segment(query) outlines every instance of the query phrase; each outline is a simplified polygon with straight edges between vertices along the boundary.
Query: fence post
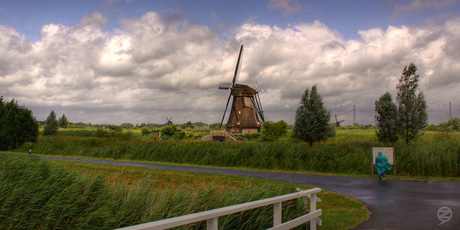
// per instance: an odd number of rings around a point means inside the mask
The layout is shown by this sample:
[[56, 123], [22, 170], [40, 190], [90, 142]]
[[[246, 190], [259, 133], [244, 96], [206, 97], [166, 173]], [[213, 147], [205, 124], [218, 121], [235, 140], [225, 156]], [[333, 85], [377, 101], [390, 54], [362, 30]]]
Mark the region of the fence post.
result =
[[276, 226], [281, 225], [282, 219], [282, 202], [278, 202], [280, 203], [275, 203], [274, 206], [273, 226]]
[[[312, 212], [316, 211], [316, 193], [312, 193], [314, 194], [311, 194], [309, 198], [310, 198], [310, 212]], [[317, 221], [316, 218], [313, 218], [310, 222], [310, 230], [316, 230], [317, 225]]]
[[209, 219], [205, 222], [207, 222], [207, 230], [218, 230], [218, 219], [217, 217], [215, 218]]

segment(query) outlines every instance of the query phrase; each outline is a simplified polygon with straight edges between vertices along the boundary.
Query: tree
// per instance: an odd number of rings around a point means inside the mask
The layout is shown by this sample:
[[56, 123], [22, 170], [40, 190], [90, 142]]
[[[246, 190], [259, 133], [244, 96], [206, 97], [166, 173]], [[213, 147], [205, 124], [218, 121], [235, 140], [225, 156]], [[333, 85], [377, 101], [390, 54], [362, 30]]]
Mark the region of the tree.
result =
[[390, 93], [386, 92], [385, 94], [380, 97], [378, 101], [375, 101], [375, 110], [377, 114], [375, 117], [377, 124], [376, 133], [377, 137], [380, 142], [389, 143], [395, 143], [398, 139], [399, 128], [398, 123], [397, 108], [393, 101]]
[[427, 126], [428, 117], [426, 111], [426, 99], [421, 91], [416, 97], [416, 91], [418, 87], [419, 75], [416, 74], [417, 68], [412, 62], [408, 67], [406, 66], [403, 71], [397, 87], [397, 98], [396, 98], [398, 105], [398, 123], [401, 137], [408, 143], [412, 140], [423, 134], [422, 130]]
[[47, 118], [45, 124], [43, 132], [43, 135], [47, 136], [52, 135], [56, 135], [59, 125], [57, 120], [56, 119], [56, 115], [54, 111], [54, 109]]
[[323, 103], [321, 97], [317, 92], [317, 88], [316, 85], [312, 87], [311, 91], [307, 88], [304, 94], [301, 99], [301, 104], [297, 110], [296, 115], [293, 133], [294, 137], [307, 142], [312, 146], [314, 142], [315, 142], [327, 139], [328, 135], [330, 132], [330, 127], [328, 123], [330, 119], [330, 112], [323, 107]]
[[264, 140], [269, 141], [274, 141], [278, 140], [281, 136], [285, 135], [287, 131], [287, 123], [284, 121], [283, 120], [276, 122], [272, 122], [268, 121], [264, 123], [263, 129], [262, 132]]
[[32, 111], [28, 109], [24, 106], [19, 106], [14, 100], [14, 99], [7, 103], [3, 103], [3, 95], [0, 98], [0, 150], [5, 150], [14, 149], [20, 146], [26, 142], [31, 142], [33, 143], [37, 141], [39, 130], [39, 124], [33, 116]]
[[171, 136], [175, 133], [177, 129], [176, 125], [168, 125], [163, 127], [162, 126], [161, 130], [160, 130], [163, 135]]
[[130, 129], [134, 128], [134, 125], [131, 123], [123, 123], [119, 126], [123, 129]]
[[59, 121], [58, 124], [59, 122], [59, 127], [63, 128], [67, 128], [67, 127], [69, 124], [69, 122], [66, 116], [65, 115], [64, 113], [60, 119], [59, 117]]

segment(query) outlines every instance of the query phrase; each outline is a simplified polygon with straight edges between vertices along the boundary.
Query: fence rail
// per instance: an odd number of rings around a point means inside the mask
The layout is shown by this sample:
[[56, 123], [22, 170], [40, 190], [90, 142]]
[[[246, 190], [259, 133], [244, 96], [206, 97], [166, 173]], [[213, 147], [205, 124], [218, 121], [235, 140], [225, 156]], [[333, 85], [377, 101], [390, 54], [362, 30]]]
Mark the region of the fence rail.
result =
[[[310, 221], [310, 229], [315, 230], [317, 224], [322, 226], [322, 222], [319, 218], [322, 214], [322, 210], [316, 208], [316, 203], [322, 201], [315, 195], [321, 191], [320, 187], [275, 197], [236, 205], [210, 210], [192, 214], [141, 224], [119, 229], [128, 230], [149, 230], [166, 229], [190, 224], [202, 221], [206, 221], [207, 230], [218, 230], [218, 218], [223, 216], [248, 210], [270, 205], [274, 204], [273, 228], [269, 229], [289, 229], [300, 225]], [[310, 201], [310, 208], [309, 213], [287, 222], [282, 223], [282, 202], [303, 197], [307, 197]]]

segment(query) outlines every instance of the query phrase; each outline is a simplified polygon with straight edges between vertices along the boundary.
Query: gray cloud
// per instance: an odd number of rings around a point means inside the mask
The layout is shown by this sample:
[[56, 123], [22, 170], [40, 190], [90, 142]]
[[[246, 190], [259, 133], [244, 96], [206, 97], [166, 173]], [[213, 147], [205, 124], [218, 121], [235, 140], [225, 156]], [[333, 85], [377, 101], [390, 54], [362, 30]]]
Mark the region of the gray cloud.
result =
[[418, 13], [427, 9], [432, 8], [436, 9], [441, 8], [447, 7], [452, 4], [459, 1], [460, 0], [414, 0], [408, 5], [397, 5], [391, 15], [391, 17], [398, 17], [404, 14], [409, 13]]
[[460, 106], [456, 96], [460, 90], [458, 78], [460, 58], [458, 52], [460, 37], [460, 18], [450, 20], [443, 25], [424, 27], [390, 26], [386, 29], [376, 28], [359, 32], [361, 40], [344, 40], [340, 34], [318, 21], [311, 23], [300, 23], [286, 28], [248, 23], [240, 26], [227, 41], [206, 26], [190, 23], [185, 20], [164, 20], [154, 12], [149, 12], [140, 18], [123, 20], [121, 28], [109, 33], [100, 30], [107, 21], [101, 14], [95, 13], [84, 17], [79, 25], [73, 26], [51, 24], [42, 26], [41, 41], [32, 43], [12, 28], [0, 25], [0, 94], [8, 99], [14, 98], [32, 109], [39, 120], [45, 120], [52, 108], [59, 114], [65, 113], [71, 122], [114, 123], [164, 123], [164, 115], [173, 116], [175, 122], [199, 121], [209, 123], [220, 122], [229, 92], [216, 89], [220, 81], [231, 81], [236, 62], [240, 44], [245, 44], [245, 52], [238, 82], [254, 86], [259, 75], [259, 89], [268, 90], [260, 95], [268, 119], [293, 122], [300, 98], [306, 89], [316, 85], [334, 121], [334, 115], [345, 120], [345, 124], [351, 124], [355, 104], [358, 123], [374, 124], [374, 102], [387, 91], [395, 95], [395, 88], [404, 66], [414, 62], [418, 67], [421, 78], [420, 85], [427, 99], [430, 122], [437, 123], [445, 120], [449, 101], [454, 108]]
[[270, 1], [268, 4], [268, 8], [272, 9], [276, 9], [281, 11], [283, 15], [287, 15], [293, 13], [304, 10], [307, 8], [296, 0], [270, 0]]

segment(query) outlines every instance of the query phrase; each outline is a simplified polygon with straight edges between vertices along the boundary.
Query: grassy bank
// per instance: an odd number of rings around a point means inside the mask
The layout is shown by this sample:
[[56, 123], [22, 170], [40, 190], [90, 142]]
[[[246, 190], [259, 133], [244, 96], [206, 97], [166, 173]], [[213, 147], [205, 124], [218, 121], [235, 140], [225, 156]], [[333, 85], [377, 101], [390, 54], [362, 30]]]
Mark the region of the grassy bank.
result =
[[[53, 137], [40, 137], [37, 143], [32, 146], [34, 153], [49, 155], [63, 155], [101, 158], [163, 162], [183, 164], [261, 169], [299, 171], [363, 175], [370, 175], [372, 171], [370, 166], [371, 162], [371, 147], [383, 146], [376, 142], [371, 130], [360, 131], [357, 135], [354, 130], [344, 130], [335, 137], [311, 147], [304, 143], [294, 142], [275, 142], [271, 143], [259, 142], [226, 143], [214, 142], [179, 141], [156, 141], [144, 138], [98, 137], [61, 136]], [[410, 144], [398, 143], [394, 144], [397, 167], [397, 174], [401, 176], [449, 177], [460, 177], [460, 135], [446, 135], [430, 134]], [[26, 145], [16, 151], [26, 152], [30, 146]], [[346, 134], [350, 131], [354, 134]]]
[[[172, 217], [279, 195], [294, 192], [296, 187], [306, 188], [305, 186], [288, 183], [258, 179], [193, 173], [183, 173], [150, 169], [70, 162], [46, 161], [31, 157], [0, 155], [0, 229], [110, 229]], [[355, 200], [331, 192], [325, 191], [319, 194], [323, 201], [319, 206], [323, 211], [324, 229], [349, 229], [367, 219], [369, 214], [365, 206]], [[219, 218], [219, 226], [225, 229], [265, 229], [272, 225], [273, 207], [267, 207]], [[305, 212], [303, 201], [283, 202], [283, 221], [297, 217]], [[187, 229], [199, 229], [203, 227], [204, 222], [187, 227]]]

